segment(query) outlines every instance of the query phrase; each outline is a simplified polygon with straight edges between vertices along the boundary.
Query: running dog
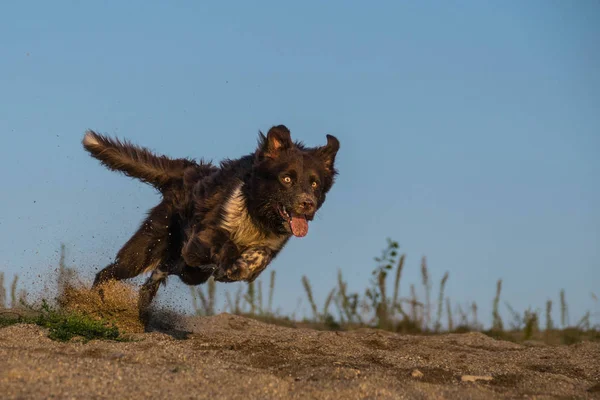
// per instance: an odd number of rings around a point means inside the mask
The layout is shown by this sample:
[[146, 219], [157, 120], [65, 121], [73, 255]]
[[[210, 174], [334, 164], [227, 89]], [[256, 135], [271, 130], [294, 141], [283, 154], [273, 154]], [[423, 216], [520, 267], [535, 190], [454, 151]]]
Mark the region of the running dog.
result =
[[220, 282], [244, 281], [251, 282], [261, 273], [283, 248], [291, 236], [302, 237], [307, 234], [309, 223], [324, 202], [337, 174], [335, 159], [340, 145], [336, 137], [327, 134], [327, 145], [310, 148], [299, 142], [294, 142], [287, 127], [281, 125], [270, 128], [266, 136], [259, 131], [259, 144], [254, 152], [237, 159], [226, 159], [217, 166], [202, 160], [174, 159], [155, 154], [146, 148], [105, 136], [88, 130], [83, 139], [83, 147], [107, 168], [141, 180], [155, 187], [163, 195], [160, 203], [150, 210], [138, 230], [120, 250], [113, 262], [97, 274], [93, 286], [97, 286], [110, 279], [122, 280], [135, 277], [142, 273], [152, 272], [140, 291], [139, 302], [140, 317], [147, 322], [147, 310], [159, 287], [169, 275], [176, 275], [187, 285], [197, 285], [205, 282], [212, 276]]

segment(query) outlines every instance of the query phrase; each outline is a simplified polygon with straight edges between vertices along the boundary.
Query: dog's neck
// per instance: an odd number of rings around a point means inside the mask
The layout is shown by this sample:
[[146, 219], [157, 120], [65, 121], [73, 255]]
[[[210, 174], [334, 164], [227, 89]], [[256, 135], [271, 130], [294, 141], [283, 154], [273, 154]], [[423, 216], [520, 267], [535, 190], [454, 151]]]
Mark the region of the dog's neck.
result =
[[278, 252], [290, 235], [281, 235], [265, 229], [259, 226], [253, 219], [249, 213], [247, 205], [247, 200], [242, 189], [244, 184], [243, 182], [239, 182], [234, 189], [224, 204], [222, 210], [222, 217], [220, 227], [228, 232], [232, 241], [241, 249], [252, 247], [265, 247]]

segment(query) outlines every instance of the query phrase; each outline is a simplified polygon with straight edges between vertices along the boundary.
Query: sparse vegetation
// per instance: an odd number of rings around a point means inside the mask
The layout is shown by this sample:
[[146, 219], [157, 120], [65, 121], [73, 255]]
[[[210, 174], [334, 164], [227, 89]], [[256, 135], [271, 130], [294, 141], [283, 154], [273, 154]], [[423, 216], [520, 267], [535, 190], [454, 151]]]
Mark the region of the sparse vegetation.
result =
[[49, 329], [48, 337], [54, 340], [63, 341], [68, 341], [74, 338], [78, 338], [84, 341], [99, 339], [104, 340], [125, 341], [130, 340], [126, 337], [122, 336], [118, 328], [109, 322], [96, 319], [86, 314], [74, 312], [69, 312], [51, 307], [47, 301], [43, 300], [41, 306], [37, 307], [24, 305], [21, 311], [3, 311], [0, 315], [0, 327], [20, 323], [27, 323], [34, 324]]
[[84, 314], [73, 312], [69, 313], [65, 313], [50, 307], [47, 302], [43, 302], [38, 316], [35, 320], [35, 324], [49, 329], [49, 337], [54, 340], [67, 341], [79, 336], [85, 341], [96, 339], [120, 341], [124, 341], [128, 339], [122, 337], [117, 327], [107, 322], [98, 320]]
[[[545, 328], [541, 328], [541, 310], [529, 308], [520, 314], [507, 302], [503, 302], [510, 317], [507, 324], [502, 318], [501, 305], [502, 280], [497, 281], [495, 295], [492, 302], [492, 323], [489, 330], [484, 330], [478, 318], [478, 306], [474, 301], [466, 306], [458, 304], [453, 307], [450, 298], [445, 296], [445, 289], [450, 276], [446, 271], [440, 281], [436, 304], [431, 302], [433, 280], [424, 256], [421, 260], [420, 271], [424, 301], [419, 300], [417, 286], [411, 283], [409, 296], [402, 297], [400, 285], [406, 259], [406, 254], [399, 254], [399, 243], [388, 239], [386, 247], [380, 256], [375, 258], [375, 267], [367, 287], [363, 293], [350, 291], [341, 270], [338, 271], [336, 287], [330, 289], [321, 307], [316, 301], [309, 278], [303, 275], [301, 282], [309, 305], [311, 316], [298, 321], [291, 317], [281, 315], [273, 310], [273, 297], [275, 289], [275, 271], [270, 272], [266, 308], [263, 302], [263, 286], [260, 280], [247, 284], [245, 292], [241, 286], [235, 293], [225, 291], [226, 311], [271, 323], [289, 326], [309, 326], [316, 329], [331, 330], [347, 330], [362, 327], [374, 327], [401, 333], [420, 334], [479, 331], [493, 337], [514, 341], [537, 340], [552, 344], [570, 344], [585, 340], [600, 340], [600, 326], [592, 324], [590, 311], [586, 313], [575, 326], [570, 326], [567, 302], [564, 290], [559, 293], [560, 309], [560, 329], [552, 319], [552, 300], [547, 300], [545, 310]], [[102, 317], [87, 315], [85, 311], [60, 309], [51, 307], [45, 300], [38, 309], [27, 305], [25, 290], [18, 290], [18, 276], [14, 277], [10, 286], [10, 309], [8, 303], [4, 274], [0, 272], [0, 326], [21, 322], [34, 323], [50, 329], [49, 337], [58, 340], [69, 340], [74, 337], [80, 337], [85, 340], [96, 339], [124, 340], [117, 327]], [[205, 285], [190, 287], [195, 315], [210, 316], [217, 312], [216, 283], [212, 278]], [[75, 278], [75, 269], [65, 266], [65, 247], [61, 246], [58, 282], [59, 293], [65, 290], [65, 284]], [[390, 289], [388, 279], [389, 275], [394, 277]], [[592, 293], [593, 300], [598, 303], [598, 298]]]
[[[410, 296], [402, 297], [400, 291], [401, 276], [405, 265], [406, 255], [398, 252], [398, 243], [388, 239], [386, 247], [380, 256], [376, 258], [371, 280], [363, 295], [349, 292], [341, 270], [338, 271], [337, 285], [327, 295], [322, 307], [317, 304], [309, 278], [304, 275], [301, 281], [308, 303], [311, 316], [295, 323], [325, 330], [346, 330], [361, 327], [375, 327], [396, 332], [415, 334], [480, 331], [490, 336], [513, 341], [538, 340], [553, 344], [569, 344], [584, 340], [600, 340], [600, 326], [591, 326], [591, 312], [586, 313], [576, 326], [568, 326], [568, 310], [564, 289], [560, 293], [562, 329], [557, 329], [552, 319], [552, 300], [546, 302], [546, 329], [541, 328], [540, 310], [528, 308], [522, 313], [517, 312], [508, 302], [504, 303], [510, 317], [508, 330], [502, 317], [501, 306], [502, 279], [498, 279], [492, 305], [492, 323], [489, 330], [484, 330], [478, 316], [478, 305], [474, 302], [468, 304], [466, 308], [460, 305], [453, 307], [450, 298], [445, 296], [445, 290], [449, 277], [449, 272], [445, 272], [440, 282], [436, 305], [431, 302], [432, 280], [425, 256], [421, 259], [420, 268], [421, 280], [425, 301], [419, 301], [415, 284], [410, 285]], [[264, 310], [256, 302], [256, 287], [261, 288], [260, 281], [248, 285], [247, 293], [237, 292], [233, 301], [230, 293], [226, 291], [227, 311], [263, 320], [268, 316], [271, 322], [285, 321], [286, 326], [292, 322], [290, 318], [276, 315], [271, 311], [271, 300], [273, 295], [275, 274], [272, 270], [269, 288], [269, 308]], [[205, 297], [202, 286], [192, 290], [194, 294], [193, 305], [197, 315], [213, 315], [215, 299], [203, 300]], [[394, 278], [392, 290], [388, 289], [388, 278], [391, 274]], [[209, 282], [208, 293], [215, 294]], [[329, 311], [333, 303], [336, 311]], [[591, 298], [598, 300], [593, 293]], [[200, 305], [196, 298], [201, 298]], [[261, 297], [259, 288], [259, 301]]]

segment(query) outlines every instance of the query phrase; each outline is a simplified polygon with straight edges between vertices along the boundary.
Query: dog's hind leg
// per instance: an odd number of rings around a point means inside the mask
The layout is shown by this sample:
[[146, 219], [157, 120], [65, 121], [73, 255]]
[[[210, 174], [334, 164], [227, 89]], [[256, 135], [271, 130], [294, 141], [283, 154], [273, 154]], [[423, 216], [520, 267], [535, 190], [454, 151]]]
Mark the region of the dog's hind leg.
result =
[[153, 208], [138, 230], [119, 251], [114, 262], [97, 273], [93, 285], [95, 287], [109, 280], [121, 280], [135, 277], [142, 273], [154, 270], [167, 260], [170, 252], [178, 252], [172, 249], [171, 242], [179, 240], [171, 232], [176, 230], [169, 227], [173, 224], [173, 217], [168, 205], [163, 201], [157, 206]]
[[137, 276], [146, 270], [151, 270], [157, 267], [161, 260], [158, 254], [153, 254], [153, 242], [157, 239], [148, 236], [141, 227], [128, 242], [121, 248], [116, 257], [115, 261], [97, 273], [93, 285], [95, 287], [109, 280], [122, 280], [132, 278]]
[[96, 274], [92, 287], [96, 287], [105, 282], [111, 280], [118, 280], [127, 279], [135, 276], [128, 273], [130, 270], [121, 264], [116, 262], [110, 264], [106, 267]]

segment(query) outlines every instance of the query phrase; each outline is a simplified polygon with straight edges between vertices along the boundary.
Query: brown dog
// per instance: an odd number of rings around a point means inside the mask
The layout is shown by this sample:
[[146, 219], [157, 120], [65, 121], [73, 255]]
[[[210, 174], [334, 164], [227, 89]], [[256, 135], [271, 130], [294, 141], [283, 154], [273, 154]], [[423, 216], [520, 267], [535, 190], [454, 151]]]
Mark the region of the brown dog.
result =
[[118, 253], [115, 261], [97, 274], [94, 287], [109, 279], [125, 279], [134, 277], [144, 272], [153, 272], [141, 289], [139, 304], [141, 316], [146, 318], [146, 310], [156, 293], [160, 284], [169, 275], [177, 275], [185, 284], [194, 285], [204, 283], [213, 273], [217, 281], [252, 281], [262, 272], [284, 246], [292, 235], [299, 237], [307, 235], [309, 223], [323, 203], [337, 173], [334, 164], [340, 142], [333, 136], [327, 134], [327, 145], [311, 149], [291, 139], [289, 130], [283, 125], [272, 127], [266, 136], [259, 132], [259, 147], [253, 153], [234, 160], [224, 160], [218, 167], [208, 163], [186, 159], [174, 159], [155, 155], [147, 149], [88, 131], [83, 140], [84, 148], [110, 169], [119, 171], [153, 185], [162, 193], [162, 201], [151, 210], [139, 229]]

